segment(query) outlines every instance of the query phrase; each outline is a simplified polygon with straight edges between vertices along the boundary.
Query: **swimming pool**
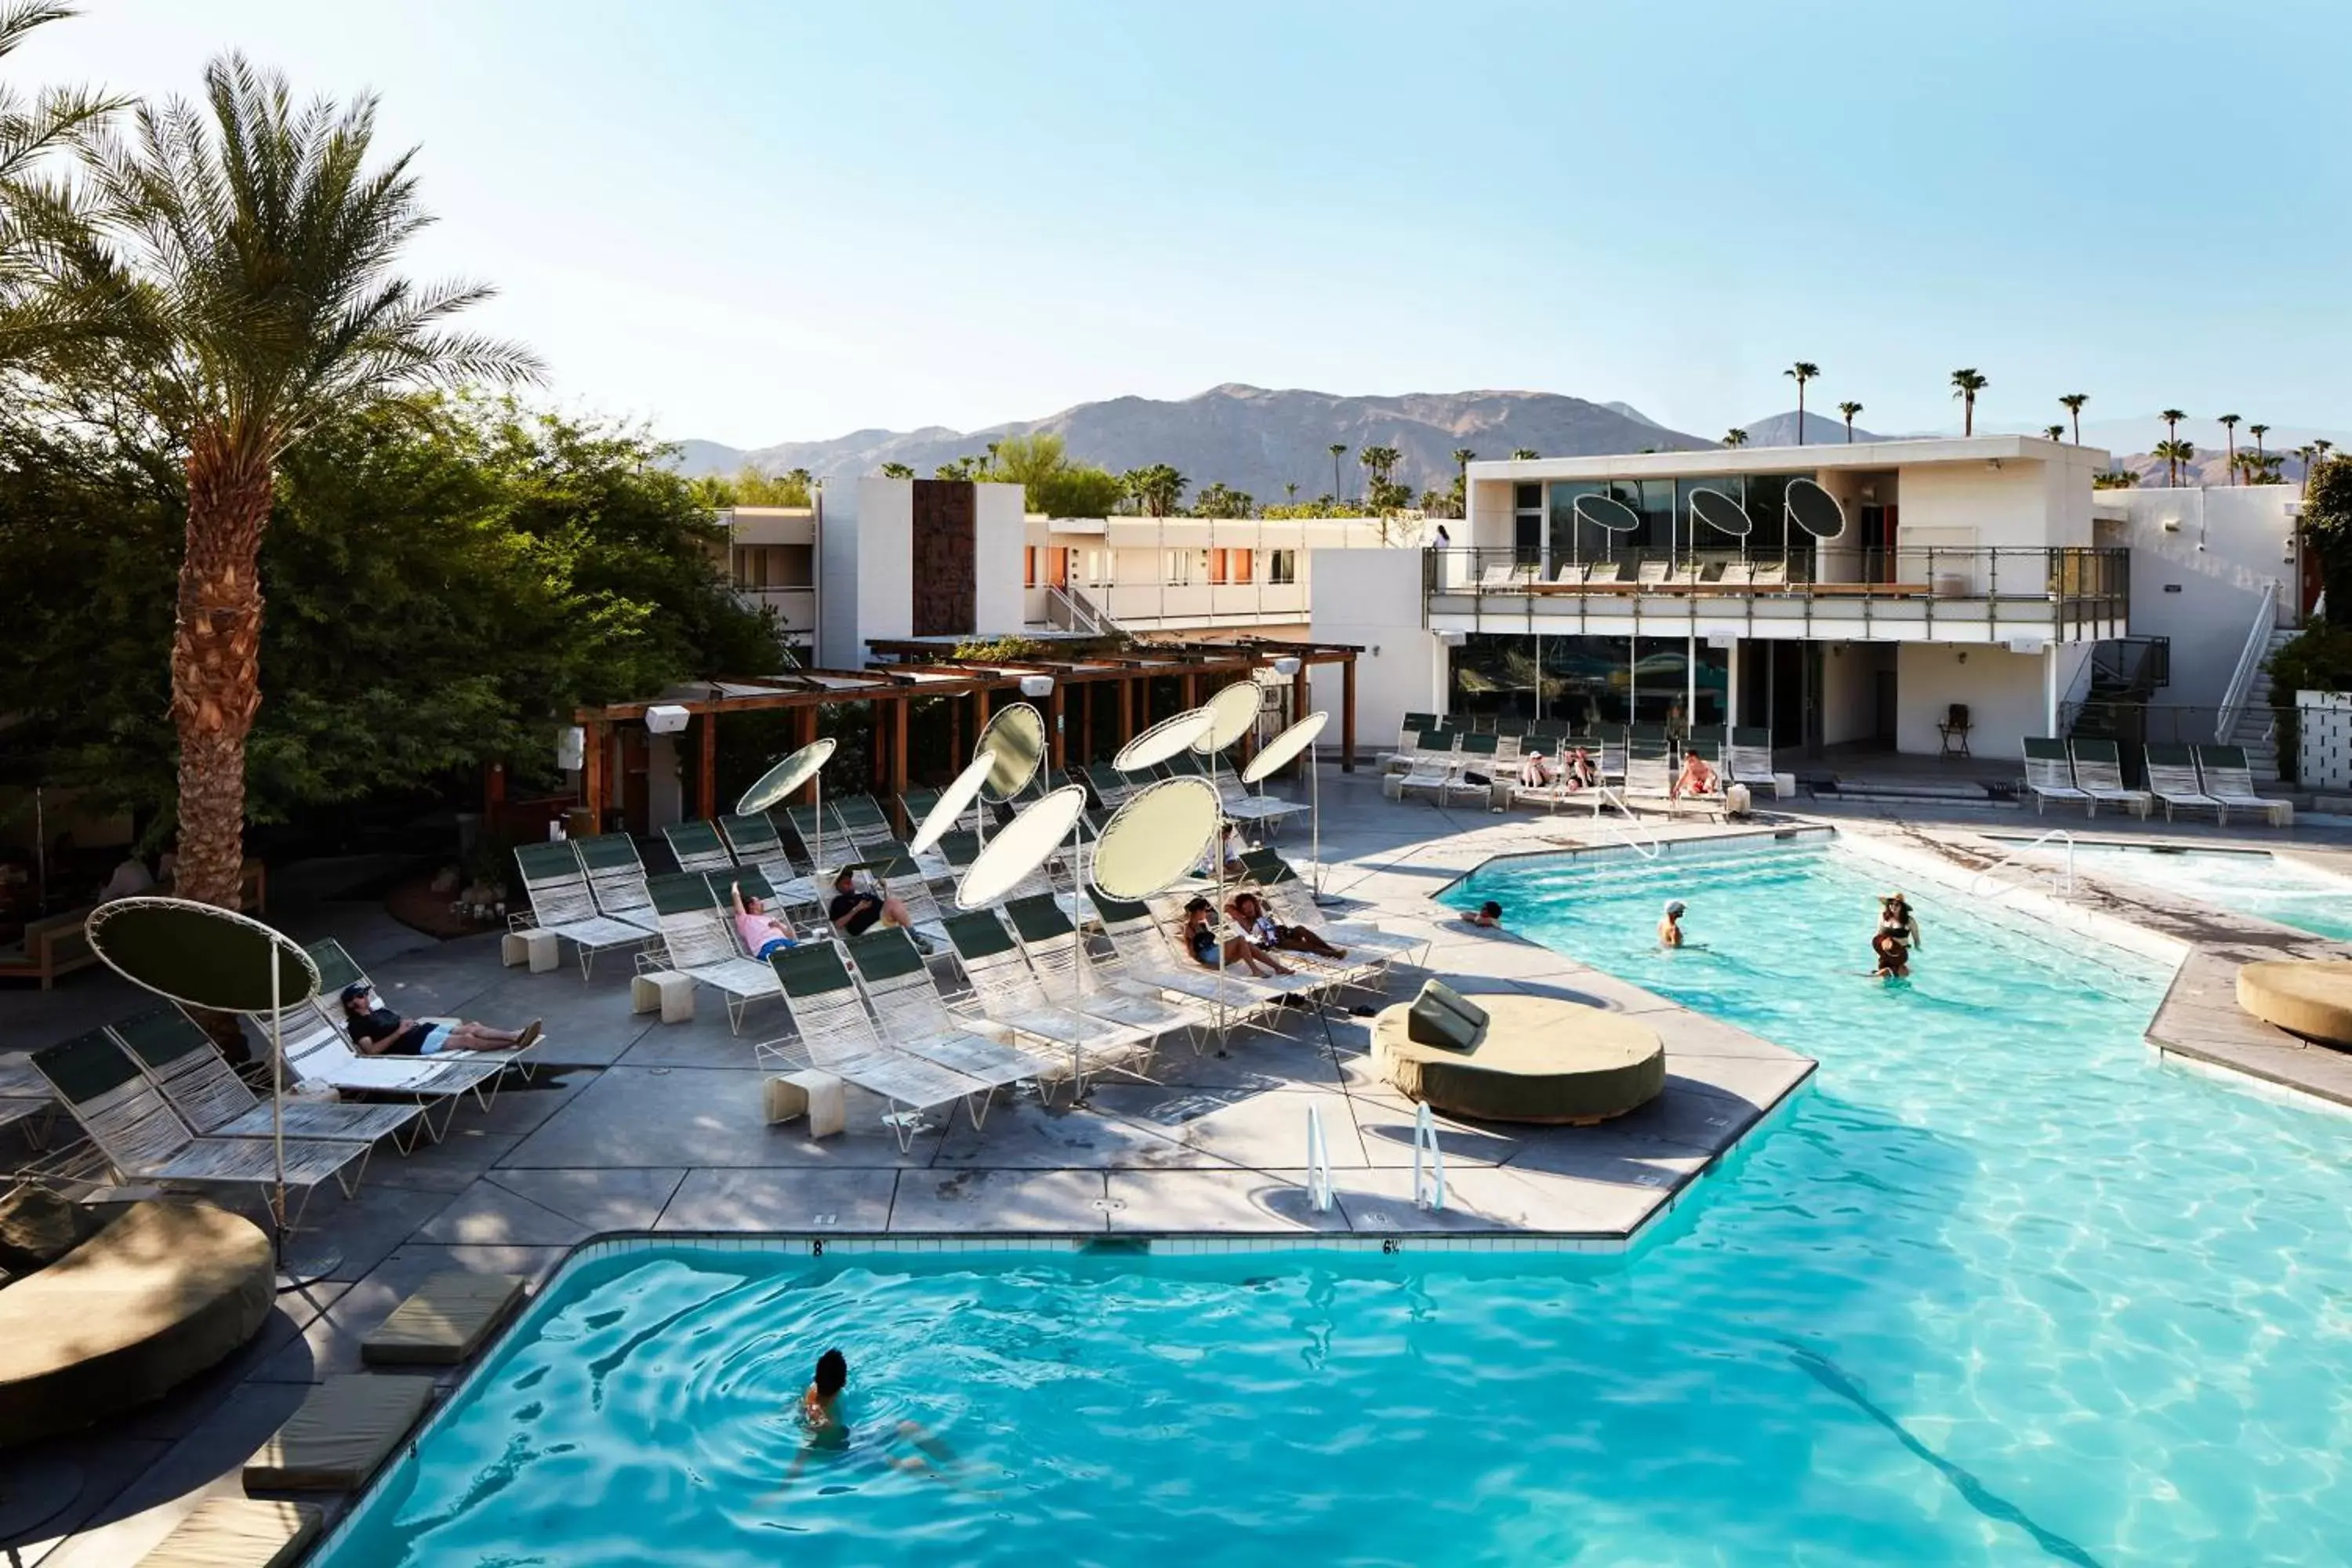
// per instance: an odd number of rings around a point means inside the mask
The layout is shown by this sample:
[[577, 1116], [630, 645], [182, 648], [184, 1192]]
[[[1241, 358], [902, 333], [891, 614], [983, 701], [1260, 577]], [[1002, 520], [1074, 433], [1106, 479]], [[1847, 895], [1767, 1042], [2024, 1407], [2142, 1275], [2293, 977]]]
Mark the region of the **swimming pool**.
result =
[[[2215, 906], [2259, 917], [2337, 941], [2352, 942], [2352, 882], [2265, 851], [2189, 850], [2088, 844], [2076, 846], [2074, 854], [2077, 870], [2095, 876], [2116, 876], [2181, 894]], [[2044, 847], [2035, 857], [2045, 860], [2057, 852]]]
[[[1179, 1258], [1032, 1253], [843, 1256], [663, 1247], [593, 1258], [560, 1279], [320, 1559], [337, 1568], [451, 1562], [954, 1563], [2284, 1563], [2340, 1562], [2352, 1537], [2352, 1276], [2341, 1218], [2352, 1124], [2242, 1096], [2152, 1065], [2137, 1037], [2164, 976], [2152, 961], [2037, 928], [1995, 924], [1915, 887], [1927, 939], [1915, 981], [1892, 986], [1860, 977], [1877, 875], [1841, 853], [1801, 847], [1651, 864], [1530, 862], [1483, 871], [1448, 896], [1502, 899], [1522, 931], [1822, 1058], [1813, 1089], [1664, 1236], [1622, 1258], [1281, 1253]], [[779, 1489], [801, 1442], [789, 1409], [817, 1348], [840, 1343], [852, 1359], [856, 1440]], [[953, 1453], [943, 1482], [896, 1469], [898, 1422], [917, 1421]], [[1693, 950], [1660, 954], [1649, 932], [1664, 896], [1686, 898]]]

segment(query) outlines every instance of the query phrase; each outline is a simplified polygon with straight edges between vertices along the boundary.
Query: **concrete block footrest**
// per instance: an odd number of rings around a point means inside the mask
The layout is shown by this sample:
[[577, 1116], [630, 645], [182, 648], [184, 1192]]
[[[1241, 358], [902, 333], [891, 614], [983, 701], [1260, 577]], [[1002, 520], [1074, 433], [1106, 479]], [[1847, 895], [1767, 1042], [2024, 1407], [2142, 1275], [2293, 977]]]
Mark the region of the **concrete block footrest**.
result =
[[1664, 1079], [1664, 1044], [1655, 1031], [1633, 1019], [1575, 1003], [1532, 995], [1481, 994], [1473, 1000], [1488, 1015], [1485, 1037], [1469, 1051], [1414, 1042], [1408, 1034], [1409, 1004], [1393, 1005], [1376, 1016], [1372, 1030], [1374, 1065], [1379, 1073], [1405, 1095], [1442, 1111], [1475, 1120], [1544, 1124], [1587, 1124], [1625, 1114], [1646, 1103], [1662, 1090]]
[[528, 1282], [520, 1276], [459, 1271], [432, 1275], [362, 1342], [362, 1359], [370, 1365], [457, 1365], [468, 1359], [523, 1300]]
[[140, 1568], [275, 1568], [296, 1562], [321, 1528], [322, 1512], [311, 1504], [215, 1497], [202, 1502], [160, 1543], [140, 1559]]
[[297, 1411], [245, 1466], [242, 1479], [248, 1490], [351, 1490], [363, 1484], [408, 1435], [432, 1399], [434, 1385], [431, 1376], [354, 1373], [330, 1377], [314, 1388]]
[[2329, 1045], [2352, 1047], [2352, 960], [2281, 960], [2247, 963], [2237, 972], [2236, 991], [2239, 1005], [2245, 1012], [2290, 1033]]
[[0, 1447], [71, 1430], [152, 1400], [217, 1363], [252, 1337], [274, 1307], [273, 1258], [268, 1237], [248, 1220], [209, 1205], [152, 1200], [135, 1204], [68, 1256], [0, 1292]]

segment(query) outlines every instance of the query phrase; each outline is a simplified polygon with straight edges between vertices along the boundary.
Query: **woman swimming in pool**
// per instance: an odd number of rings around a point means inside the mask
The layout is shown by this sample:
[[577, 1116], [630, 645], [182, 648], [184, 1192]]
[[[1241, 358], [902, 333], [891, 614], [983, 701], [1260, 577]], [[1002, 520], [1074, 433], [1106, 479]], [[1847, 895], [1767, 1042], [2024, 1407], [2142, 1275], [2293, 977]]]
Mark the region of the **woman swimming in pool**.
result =
[[[800, 1474], [814, 1451], [837, 1452], [848, 1447], [849, 1427], [840, 1407], [848, 1375], [846, 1358], [838, 1348], [825, 1350], [817, 1360], [812, 1382], [803, 1393], [798, 1405], [798, 1415], [808, 1434], [786, 1475], [788, 1481]], [[912, 1420], [898, 1422], [894, 1435], [919, 1449], [919, 1456], [893, 1457], [885, 1461], [890, 1468], [912, 1473], [939, 1474], [939, 1468], [953, 1464], [957, 1456], [929, 1430]]]

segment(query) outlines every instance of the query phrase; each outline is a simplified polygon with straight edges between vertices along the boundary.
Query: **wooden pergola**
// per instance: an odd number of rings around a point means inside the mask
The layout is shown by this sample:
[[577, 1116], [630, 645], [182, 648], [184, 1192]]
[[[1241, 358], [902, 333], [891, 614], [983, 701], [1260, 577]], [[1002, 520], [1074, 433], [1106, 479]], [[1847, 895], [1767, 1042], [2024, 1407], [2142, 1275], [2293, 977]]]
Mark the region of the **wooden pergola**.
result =
[[654, 707], [683, 709], [699, 754], [694, 808], [703, 819], [716, 816], [716, 726], [727, 713], [784, 711], [794, 714], [791, 742], [798, 747], [816, 739], [818, 710], [839, 703], [870, 703], [874, 719], [868, 751], [870, 786], [896, 818], [910, 777], [909, 717], [916, 701], [950, 699], [950, 755], [963, 756], [966, 742], [1009, 692], [1018, 700], [1023, 679], [1043, 674], [1054, 681], [1044, 700], [1053, 768], [1066, 768], [1064, 718], [1074, 708], [1079, 734], [1091, 737], [1096, 701], [1117, 701], [1118, 745], [1166, 715], [1152, 712], [1151, 682], [1162, 679], [1180, 681], [1181, 710], [1197, 705], [1220, 687], [1293, 658], [1299, 662], [1291, 678], [1292, 711], [1303, 715], [1308, 707], [1307, 670], [1318, 665], [1341, 668], [1340, 743], [1342, 769], [1352, 771], [1355, 747], [1355, 661], [1361, 649], [1350, 645], [1265, 641], [1133, 644], [1105, 653], [1075, 649], [1064, 657], [1048, 650], [1018, 659], [961, 660], [954, 657], [954, 638], [870, 641], [877, 662], [859, 671], [809, 669], [758, 678], [727, 679], [673, 689], [653, 698], [579, 709], [573, 718], [586, 734], [581, 794], [593, 823], [603, 824], [614, 793], [608, 764], [612, 737], [623, 726], [642, 724]]

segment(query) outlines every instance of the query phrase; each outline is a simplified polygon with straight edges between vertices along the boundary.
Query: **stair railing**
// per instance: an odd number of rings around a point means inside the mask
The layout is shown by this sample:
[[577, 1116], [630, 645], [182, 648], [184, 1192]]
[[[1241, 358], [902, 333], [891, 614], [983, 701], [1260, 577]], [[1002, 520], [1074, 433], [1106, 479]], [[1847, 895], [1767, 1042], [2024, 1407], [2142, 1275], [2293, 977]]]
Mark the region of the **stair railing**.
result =
[[2230, 743], [2251, 694], [2252, 683], [2260, 670], [2275, 622], [2278, 584], [2275, 579], [2265, 584], [2258, 612], [2221, 705], [2214, 741], [2218, 745]]
[[[2048, 872], [2053, 893], [2062, 898], [2071, 898], [2074, 889], [2074, 837], [2068, 830], [2052, 829], [1979, 870], [1968, 886], [1970, 898], [1981, 898], [1988, 881], [1997, 882], [1999, 874], [2034, 850], [2054, 840], [2063, 842], [2064, 848], [2063, 865]], [[2002, 885], [1992, 896], [1994, 901], [2021, 886], [2030, 886], [2035, 879], [2034, 868], [2021, 865], [2019, 868], [2026, 873], [2026, 880]]]

